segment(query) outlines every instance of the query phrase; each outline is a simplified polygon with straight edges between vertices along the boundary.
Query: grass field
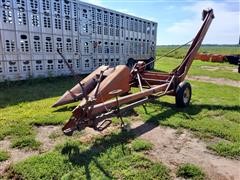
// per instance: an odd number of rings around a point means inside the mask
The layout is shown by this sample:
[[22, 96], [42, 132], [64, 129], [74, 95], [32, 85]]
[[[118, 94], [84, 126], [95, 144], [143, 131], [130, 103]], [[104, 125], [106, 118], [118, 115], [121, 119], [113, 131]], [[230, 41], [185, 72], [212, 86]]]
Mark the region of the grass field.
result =
[[[192, 104], [188, 107], [183, 110], [176, 108], [174, 104], [175, 100], [171, 97], [164, 97], [150, 104], [146, 106], [148, 112], [146, 113], [144, 109], [141, 106], [136, 108], [136, 110], [145, 121], [150, 121], [159, 124], [169, 126], [175, 128], [181, 128], [181, 127], [189, 129], [195, 132], [198, 136], [210, 138], [217, 137], [223, 138], [221, 142], [217, 142], [221, 144], [221, 151], [219, 145], [214, 144], [210, 147], [220, 154], [228, 156], [237, 157], [240, 155], [240, 122], [239, 118], [240, 114], [239, 101], [239, 88], [235, 88], [227, 86], [220, 86], [212, 84], [191, 81], [193, 89]], [[225, 150], [222, 146], [226, 147]]]
[[60, 145], [53, 151], [29, 159], [17, 164], [12, 167], [12, 174], [9, 175], [10, 178], [16, 177], [14, 178], [20, 177], [24, 179], [69, 179], [67, 180], [76, 179], [142, 179], [142, 177], [147, 176], [149, 180], [158, 178], [163, 179], [168, 179], [170, 178], [166, 167], [158, 163], [154, 163], [147, 159], [141, 154], [136, 152], [128, 147], [127, 144], [131, 136], [130, 134], [120, 133], [115, 133], [108, 137], [104, 138], [98, 139], [90, 144], [81, 144], [77, 141], [71, 141]]
[[56, 101], [58, 96], [68, 88], [72, 87], [73, 81], [71, 77], [65, 77], [67, 78], [60, 77], [62, 78], [55, 78], [44, 80], [33, 80], [15, 84], [13, 82], [7, 85], [5, 84], [0, 87], [1, 92], [0, 95], [0, 105], [1, 109], [0, 120], [0, 126], [2, 127], [0, 131], [0, 140], [7, 136], [11, 136], [12, 145], [13, 147], [37, 149], [40, 144], [35, 139], [35, 133], [33, 130], [33, 126], [40, 125], [47, 125], [52, 124], [54, 125], [63, 123], [70, 115], [72, 111], [59, 112], [55, 111], [49, 107]]
[[180, 166], [177, 172], [177, 176], [180, 177], [182, 177], [186, 179], [200, 180], [204, 180], [206, 178], [204, 174], [201, 170], [202, 169], [200, 169], [194, 165], [190, 164], [185, 164], [181, 166]]
[[[101, 138], [95, 139], [88, 143], [80, 143], [74, 139], [68, 142], [63, 142], [57, 146], [54, 150], [27, 159], [16, 164], [12, 165], [8, 173], [8, 178], [41, 179], [80, 179], [91, 178], [110, 179], [114, 178], [121, 179], [142, 179], [142, 177], [149, 177], [149, 179], [170, 179], [169, 171], [162, 163], [155, 163], [147, 159], [142, 152], [152, 148], [152, 144], [139, 140], [135, 140], [132, 134], [125, 133], [118, 131], [110, 135]], [[141, 105], [133, 110], [144, 121], [153, 123], [178, 129], [184, 128], [190, 130], [198, 137], [209, 143], [209, 148], [219, 155], [237, 159], [240, 157], [240, 96], [240, 88], [206, 83], [195, 81], [191, 81], [193, 92], [191, 105], [185, 109], [179, 109], [175, 107], [175, 101], [173, 97], [164, 97], [146, 105], [147, 113]], [[13, 82], [3, 83], [0, 86], [0, 141], [7, 137], [11, 140], [11, 147], [30, 150], [40, 149], [41, 143], [36, 140], [36, 134], [35, 127], [45, 125], [55, 125], [62, 124], [68, 119], [75, 104], [53, 109], [49, 107], [68, 89], [74, 85], [75, 83], [72, 77], [57, 77], [59, 78], [40, 79], [14, 83]], [[232, 70], [236, 67], [225, 63], [217, 63], [194, 61], [189, 75], [202, 75], [217, 78], [222, 78], [240, 81], [240, 75]], [[167, 57], [159, 60], [155, 63], [156, 70], [169, 71], [178, 64], [181, 60], [173, 57]], [[196, 168], [189, 165], [179, 169], [179, 174], [183, 174], [189, 171], [193, 171], [203, 178], [202, 172]], [[4, 160], [9, 157], [8, 153], [0, 150], [0, 159]], [[220, 47], [219, 52], [227, 53], [231, 54], [235, 52], [235, 47], [231, 50], [227, 49], [223, 50]], [[162, 47], [158, 52], [164, 52], [166, 47]], [[218, 69], [214, 71], [207, 67], [217, 67]], [[125, 118], [129, 121], [135, 118], [130, 116]]]
[[6, 151], [0, 150], [0, 162], [3, 161], [7, 160], [9, 157], [9, 153]]
[[[240, 52], [239, 45], [230, 45], [226, 46], [226, 45], [221, 46], [207, 45], [203, 45], [199, 50], [199, 52], [205, 53], [220, 54], [225, 55], [236, 54], [240, 54]], [[157, 56], [161, 56], [167, 53], [171, 50], [176, 48], [179, 46], [173, 45], [168, 45], [164, 46], [161, 46], [157, 48]], [[166, 56], [168, 57], [179, 58], [183, 58], [185, 55], [187, 51], [189, 46], [186, 46]]]
[[[240, 77], [238, 73], [236, 73], [237, 69], [237, 67], [236, 65], [232, 65], [228, 63], [220, 63], [204, 62], [199, 60], [195, 60], [192, 65], [188, 74], [188, 75], [207, 76], [215, 78], [224, 78], [234, 80], [240, 80]], [[178, 59], [169, 57], [163, 57], [165, 58], [157, 59], [155, 66], [156, 70], [160, 70], [164, 71], [169, 72], [175, 67], [181, 63], [182, 59]]]

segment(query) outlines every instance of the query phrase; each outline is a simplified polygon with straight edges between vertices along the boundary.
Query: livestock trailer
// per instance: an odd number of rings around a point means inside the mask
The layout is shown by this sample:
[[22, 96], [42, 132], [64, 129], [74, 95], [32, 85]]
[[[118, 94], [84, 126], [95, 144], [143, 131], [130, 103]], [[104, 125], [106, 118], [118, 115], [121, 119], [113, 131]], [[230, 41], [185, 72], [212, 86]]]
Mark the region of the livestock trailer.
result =
[[9, 80], [17, 80], [26, 79], [30, 77], [41, 77], [67, 75], [71, 73], [56, 49], [59, 49], [64, 56], [75, 73], [82, 74], [90, 73], [101, 65], [106, 65], [115, 66], [121, 64], [130, 64], [137, 59], [151, 60], [155, 58], [156, 40], [157, 23], [144, 19], [76, 0], [0, 0], [0, 81]]

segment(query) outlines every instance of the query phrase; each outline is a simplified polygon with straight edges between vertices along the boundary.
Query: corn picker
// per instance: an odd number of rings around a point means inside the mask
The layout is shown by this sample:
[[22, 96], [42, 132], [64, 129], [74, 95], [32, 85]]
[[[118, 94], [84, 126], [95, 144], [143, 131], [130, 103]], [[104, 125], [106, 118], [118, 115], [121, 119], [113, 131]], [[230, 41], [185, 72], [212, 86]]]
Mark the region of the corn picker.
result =
[[[176, 104], [179, 107], [184, 107], [188, 106], [190, 101], [192, 92], [190, 83], [184, 81], [189, 69], [200, 46], [214, 17], [213, 10], [203, 10], [203, 23], [199, 31], [193, 40], [186, 55], [180, 65], [178, 66], [169, 73], [149, 71], [146, 70], [147, 63], [142, 60], [136, 60], [136, 63], [130, 68], [125, 65], [119, 65], [115, 67], [101, 66], [75, 85], [72, 89], [69, 90], [52, 106], [55, 107], [78, 101], [81, 103], [72, 111], [72, 115], [69, 120], [62, 129], [65, 135], [71, 135], [76, 130], [82, 130], [87, 127], [90, 127], [95, 129], [101, 131], [110, 125], [111, 121], [109, 118], [116, 116], [121, 119], [121, 125], [124, 125], [121, 116], [122, 113], [128, 110], [165, 95], [175, 96]], [[139, 92], [133, 93], [129, 90], [134, 87], [139, 87]]]

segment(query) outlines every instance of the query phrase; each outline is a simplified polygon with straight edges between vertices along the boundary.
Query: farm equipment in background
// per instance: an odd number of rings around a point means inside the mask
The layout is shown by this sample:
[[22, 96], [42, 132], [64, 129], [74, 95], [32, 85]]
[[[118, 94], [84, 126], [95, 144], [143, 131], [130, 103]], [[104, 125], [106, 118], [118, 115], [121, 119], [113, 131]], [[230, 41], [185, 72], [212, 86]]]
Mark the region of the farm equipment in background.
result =
[[[122, 127], [124, 123], [121, 116], [123, 112], [165, 95], [175, 96], [177, 106], [182, 107], [188, 106], [190, 101], [192, 92], [190, 83], [184, 81], [189, 69], [200, 46], [214, 17], [213, 10], [203, 10], [203, 19], [204, 21], [199, 31], [193, 40], [191, 45], [186, 55], [181, 64], [174, 69], [169, 73], [146, 71], [146, 68], [150, 62], [146, 63], [143, 61], [136, 61], [135, 65], [130, 69], [125, 65], [120, 65], [115, 67], [101, 66], [81, 81], [76, 84], [72, 89], [65, 92], [65, 94], [52, 106], [54, 107], [82, 100], [80, 104], [73, 110], [72, 115], [69, 120], [62, 129], [65, 135], [71, 135], [76, 130], [82, 130], [87, 127], [90, 127], [100, 131], [108, 127], [111, 123], [111, 121], [106, 119], [115, 116], [120, 118]], [[139, 92], [131, 93], [131, 87], [139, 87]]]
[[226, 59], [224, 55], [217, 54], [201, 53], [197, 53], [197, 56], [196, 54], [195, 59], [203, 61], [213, 62], [217, 62], [221, 63], [225, 61]]
[[201, 53], [197, 53], [195, 57], [196, 60], [206, 61], [211, 62], [215, 62], [222, 63], [227, 61], [228, 62], [231, 64], [237, 65], [238, 67], [238, 73], [240, 73], [240, 55], [234, 54], [236, 55], [225, 55], [217, 54]]
[[231, 64], [239, 65], [237, 64], [239, 64], [240, 56], [240, 55], [234, 54], [236, 55], [226, 55], [218, 54], [202, 53], [197, 53], [195, 57], [195, 59], [203, 61], [216, 62], [221, 62], [219, 63], [227, 61]]
[[225, 57], [230, 64], [233, 64], [238, 66], [238, 73], [240, 73], [240, 54], [236, 55], [237, 54], [233, 55], [226, 55]]

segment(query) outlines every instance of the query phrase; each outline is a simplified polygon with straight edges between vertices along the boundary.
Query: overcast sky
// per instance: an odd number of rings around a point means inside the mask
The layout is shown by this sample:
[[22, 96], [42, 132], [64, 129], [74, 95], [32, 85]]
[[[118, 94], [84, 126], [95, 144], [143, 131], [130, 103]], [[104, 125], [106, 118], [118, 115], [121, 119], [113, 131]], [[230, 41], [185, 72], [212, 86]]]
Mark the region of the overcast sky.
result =
[[108, 8], [140, 17], [155, 21], [158, 23], [158, 32], [157, 43], [158, 45], [167, 44], [183, 44], [190, 40], [194, 37], [202, 22], [201, 19], [201, 15], [202, 9], [207, 8], [213, 8], [214, 10], [215, 17], [203, 43], [206, 44], [236, 44], [239, 42], [240, 28], [240, 5], [239, 0], [81, 0], [89, 3], [102, 6]]

